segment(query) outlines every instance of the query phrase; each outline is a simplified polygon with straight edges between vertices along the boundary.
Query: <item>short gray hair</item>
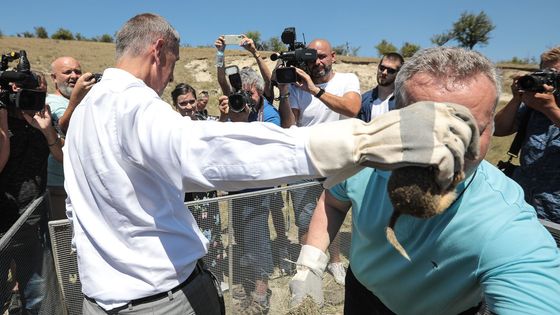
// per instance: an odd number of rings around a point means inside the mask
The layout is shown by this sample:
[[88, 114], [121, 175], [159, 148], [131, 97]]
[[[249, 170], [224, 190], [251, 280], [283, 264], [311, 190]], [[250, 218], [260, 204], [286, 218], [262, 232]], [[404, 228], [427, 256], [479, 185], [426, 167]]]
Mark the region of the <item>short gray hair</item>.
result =
[[480, 53], [474, 51], [461, 48], [451, 47], [434, 47], [422, 50], [406, 61], [398, 73], [395, 82], [395, 93], [396, 103], [399, 108], [408, 104], [408, 95], [405, 87], [405, 83], [418, 73], [424, 73], [436, 78], [440, 78], [459, 82], [468, 80], [479, 74], [483, 74], [492, 82], [495, 87], [497, 97], [493, 108], [497, 105], [501, 91], [501, 79], [494, 64]]
[[135, 16], [126, 22], [124, 26], [119, 30], [116, 36], [116, 59], [118, 60], [126, 54], [132, 57], [137, 56], [144, 52], [148, 46], [152, 44], [159, 38], [163, 38], [165, 42], [165, 49], [178, 52], [180, 37], [177, 31], [162, 17], [158, 15], [150, 13], [144, 13]]
[[243, 67], [239, 72], [239, 73], [241, 77], [241, 81], [243, 86], [252, 86], [254, 85], [257, 91], [260, 95], [262, 95], [264, 90], [264, 80], [256, 71], [251, 68], [247, 67]]

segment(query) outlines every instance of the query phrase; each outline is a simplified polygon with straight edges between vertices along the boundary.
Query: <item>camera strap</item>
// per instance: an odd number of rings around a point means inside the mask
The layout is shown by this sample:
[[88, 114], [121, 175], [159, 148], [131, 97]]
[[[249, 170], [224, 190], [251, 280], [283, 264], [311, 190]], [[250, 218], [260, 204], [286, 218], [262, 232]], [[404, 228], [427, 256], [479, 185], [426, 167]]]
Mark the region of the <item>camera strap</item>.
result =
[[507, 153], [510, 156], [509, 161], [511, 161], [513, 157], [518, 157], [523, 141], [525, 138], [528, 122], [532, 114], [532, 109], [527, 107], [525, 112], [521, 118], [519, 126], [516, 134]]

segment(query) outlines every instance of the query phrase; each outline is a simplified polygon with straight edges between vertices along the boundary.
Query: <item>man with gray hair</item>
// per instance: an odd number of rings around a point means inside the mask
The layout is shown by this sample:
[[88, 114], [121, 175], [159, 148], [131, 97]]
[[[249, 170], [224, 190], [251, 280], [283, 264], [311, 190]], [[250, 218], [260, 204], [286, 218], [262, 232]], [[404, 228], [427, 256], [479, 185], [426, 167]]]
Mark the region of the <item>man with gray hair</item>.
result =
[[[421, 107], [411, 106], [374, 125], [351, 119], [304, 128], [283, 129], [273, 124], [259, 123], [224, 123], [213, 121], [195, 121], [182, 116], [160, 98], [167, 84], [173, 81], [173, 69], [179, 57], [179, 34], [165, 19], [155, 14], [145, 13], [131, 18], [116, 34], [116, 66], [105, 70], [101, 81], [93, 86], [74, 111], [67, 133], [64, 155], [65, 186], [67, 193], [67, 215], [72, 221], [82, 290], [85, 296], [83, 314], [124, 314], [218, 314], [223, 313], [223, 299], [211, 276], [198, 261], [207, 253], [208, 241], [197, 226], [194, 217], [183, 207], [184, 192], [217, 190], [234, 191], [241, 189], [265, 187], [305, 178], [327, 177], [327, 185], [331, 185], [355, 173], [365, 166], [373, 166], [388, 170], [409, 165], [429, 166], [437, 172], [437, 181], [446, 187], [463, 165], [463, 154], [477, 154], [471, 150], [477, 142], [472, 116], [458, 106]], [[435, 112], [439, 118], [436, 129], [401, 129], [400, 117], [415, 114], [415, 124], [430, 123]], [[431, 136], [430, 148], [418, 147], [406, 141], [411, 134]], [[406, 155], [394, 149], [407, 147]]]
[[[373, 124], [384, 122], [392, 115], [400, 115], [402, 128], [415, 128], [423, 115], [407, 115], [403, 111], [419, 105], [426, 107], [440, 106], [449, 102], [465, 105], [475, 117], [479, 136], [479, 157], [466, 155], [462, 176], [454, 178], [455, 188], [445, 193], [432, 184], [429, 169], [410, 167], [388, 172], [373, 168], [367, 168], [323, 193], [311, 221], [308, 238], [300, 253], [297, 272], [290, 284], [295, 305], [309, 293], [319, 304], [323, 301], [320, 279], [327, 262], [325, 251], [339, 229], [348, 211], [352, 207], [352, 239], [350, 253], [350, 267], [347, 274], [344, 314], [476, 314], [484, 303], [491, 312], [497, 314], [560, 314], [560, 254], [552, 237], [539, 222], [533, 208], [524, 201], [522, 189], [483, 159], [489, 147], [493, 129], [493, 115], [500, 93], [500, 82], [494, 65], [479, 53], [457, 48], [437, 47], [420, 51], [404, 64], [395, 81], [396, 105], [400, 110], [392, 111], [373, 120]], [[410, 143], [430, 144], [431, 138], [410, 134]], [[440, 122], [435, 114], [434, 122], [423, 127], [436, 130]]]

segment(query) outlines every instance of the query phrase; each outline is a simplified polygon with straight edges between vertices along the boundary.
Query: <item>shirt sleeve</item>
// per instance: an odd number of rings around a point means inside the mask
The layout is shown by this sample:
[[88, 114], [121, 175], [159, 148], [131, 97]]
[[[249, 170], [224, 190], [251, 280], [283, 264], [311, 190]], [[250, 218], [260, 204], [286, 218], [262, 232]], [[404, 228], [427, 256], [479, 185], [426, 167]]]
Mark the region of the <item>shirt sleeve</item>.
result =
[[523, 212], [489, 239], [481, 255], [480, 263], [478, 271], [487, 304], [492, 312], [498, 314], [560, 314], [560, 253], [554, 241], [548, 232], [537, 220], [534, 213]]
[[351, 200], [350, 199], [346, 190], [347, 184], [347, 180], [346, 180], [329, 189], [329, 191], [333, 197], [335, 197], [337, 200], [346, 202]]
[[347, 84], [345, 85], [344, 94], [350, 92], [355, 92], [359, 94], [360, 94], [360, 85], [358, 77], [355, 74], [351, 73], [346, 74], [348, 75], [346, 79]]
[[206, 121], [192, 121], [187, 117], [183, 117], [171, 109], [167, 103], [157, 98], [147, 106], [143, 106], [135, 113], [126, 115], [127, 121], [120, 130], [120, 142], [129, 159], [140, 167], [150, 167], [153, 173], [163, 176], [185, 191], [203, 191], [211, 189], [230, 191], [239, 190], [239, 187], [252, 188], [273, 186], [299, 179], [317, 176], [317, 172], [308, 159], [305, 150], [308, 134], [307, 128], [294, 128], [286, 129], [270, 124], [241, 123]]

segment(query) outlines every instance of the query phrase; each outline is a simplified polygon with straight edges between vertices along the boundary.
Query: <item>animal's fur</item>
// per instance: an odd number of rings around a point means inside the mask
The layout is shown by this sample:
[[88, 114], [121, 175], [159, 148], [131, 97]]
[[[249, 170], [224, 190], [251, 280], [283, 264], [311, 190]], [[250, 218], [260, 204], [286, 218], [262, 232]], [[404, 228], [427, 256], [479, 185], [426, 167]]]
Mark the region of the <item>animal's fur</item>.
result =
[[435, 180], [435, 169], [430, 168], [410, 166], [401, 168], [393, 171], [388, 183], [388, 191], [394, 210], [387, 228], [386, 229], [386, 235], [387, 239], [403, 257], [410, 261], [410, 258], [396, 237], [394, 227], [399, 216], [403, 214], [411, 215], [420, 218], [429, 218], [442, 213], [451, 205], [456, 198], [455, 188], [464, 178], [464, 173], [462, 172], [456, 174], [450, 186], [444, 190], [439, 187]]

